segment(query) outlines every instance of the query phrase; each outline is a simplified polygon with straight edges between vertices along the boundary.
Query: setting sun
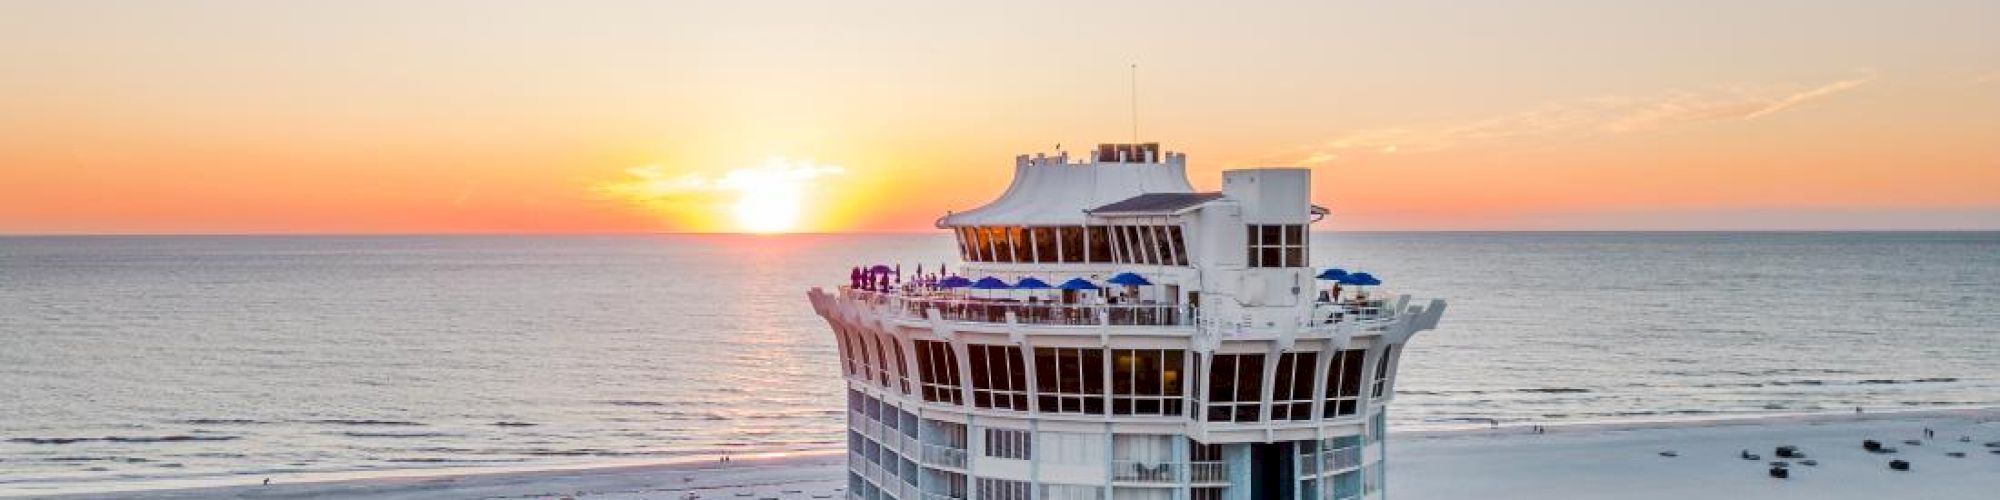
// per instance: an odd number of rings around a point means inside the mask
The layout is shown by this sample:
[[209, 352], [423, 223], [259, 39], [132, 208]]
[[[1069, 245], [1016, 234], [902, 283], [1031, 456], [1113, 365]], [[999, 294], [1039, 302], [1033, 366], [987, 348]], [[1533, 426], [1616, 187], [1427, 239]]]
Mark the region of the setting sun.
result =
[[762, 233], [777, 233], [790, 231], [796, 227], [801, 209], [802, 186], [797, 182], [781, 182], [765, 185], [753, 185], [743, 187], [733, 208], [737, 228], [745, 232]]
[[695, 171], [677, 171], [657, 164], [626, 169], [627, 180], [599, 184], [594, 188], [599, 194], [643, 207], [677, 225], [730, 232], [781, 233], [797, 230], [805, 220], [804, 206], [811, 193], [809, 181], [844, 173], [843, 168], [773, 157], [758, 166], [731, 169], [718, 176]]

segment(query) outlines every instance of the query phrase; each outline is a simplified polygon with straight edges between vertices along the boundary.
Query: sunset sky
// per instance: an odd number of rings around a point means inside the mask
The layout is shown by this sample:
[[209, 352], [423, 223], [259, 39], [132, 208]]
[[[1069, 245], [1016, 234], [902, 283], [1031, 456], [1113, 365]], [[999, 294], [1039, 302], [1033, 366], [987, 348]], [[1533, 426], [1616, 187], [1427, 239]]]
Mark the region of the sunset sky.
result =
[[1386, 230], [1657, 229], [2000, 229], [2000, 1], [1842, 2], [1837, 1], [1120, 3], [766, 2], [0, 1], [0, 233], [388, 233], [749, 231], [924, 231], [942, 212], [980, 205], [1006, 187], [1014, 155], [1130, 140], [1129, 65], [1137, 64], [1140, 138], [1189, 155], [1195, 187], [1214, 189], [1224, 168], [1312, 166], [1315, 201], [1334, 212], [1325, 229]]

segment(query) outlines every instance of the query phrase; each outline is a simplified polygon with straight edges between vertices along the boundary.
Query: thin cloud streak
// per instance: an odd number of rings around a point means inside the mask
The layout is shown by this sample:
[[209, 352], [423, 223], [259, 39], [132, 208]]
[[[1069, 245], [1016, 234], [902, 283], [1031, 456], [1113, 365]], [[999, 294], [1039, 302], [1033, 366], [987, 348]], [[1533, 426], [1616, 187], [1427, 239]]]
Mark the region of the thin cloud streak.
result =
[[1554, 103], [1538, 109], [1482, 118], [1434, 122], [1428, 124], [1357, 130], [1323, 142], [1257, 158], [1258, 162], [1279, 161], [1310, 166], [1337, 162], [1357, 154], [1395, 154], [1432, 152], [1456, 148], [1555, 137], [1637, 133], [1702, 123], [1757, 120], [1837, 96], [1867, 84], [1876, 77], [1872, 75], [1814, 85], [1795, 84], [1745, 85], [1700, 91], [1675, 91], [1649, 97], [1602, 97]]

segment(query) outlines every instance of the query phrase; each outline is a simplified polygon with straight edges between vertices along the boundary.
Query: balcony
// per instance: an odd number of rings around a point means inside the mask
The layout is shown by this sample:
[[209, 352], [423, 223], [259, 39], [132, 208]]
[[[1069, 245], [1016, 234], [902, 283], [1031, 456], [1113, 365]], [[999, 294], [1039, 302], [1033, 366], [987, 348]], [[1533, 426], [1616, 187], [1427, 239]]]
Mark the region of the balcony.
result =
[[1391, 318], [1395, 315], [1386, 300], [1375, 299], [1371, 300], [1345, 300], [1338, 302], [1315, 302], [1309, 324], [1316, 326], [1348, 322], [1368, 323]]
[[958, 469], [965, 469], [967, 450], [926, 443], [923, 447], [922, 460], [924, 464], [928, 465]]
[[1210, 484], [1229, 484], [1229, 471], [1226, 463], [1222, 461], [1198, 461], [1189, 463], [1190, 482], [1197, 485]]
[[1153, 483], [1172, 484], [1178, 482], [1175, 469], [1183, 464], [1167, 462], [1132, 461], [1124, 460], [1114, 460], [1112, 464], [1112, 474], [1114, 482], [1137, 483]]
[[1191, 484], [1200, 485], [1229, 484], [1229, 471], [1226, 463], [1221, 461], [1169, 462], [1113, 460], [1112, 474], [1114, 482], [1150, 484], [1177, 484], [1180, 480], [1178, 476], [1179, 470], [1186, 469]]
[[944, 320], [983, 323], [1006, 323], [1010, 312], [1018, 324], [1065, 326], [1187, 326], [1195, 324], [1194, 310], [1182, 304], [1133, 303], [1127, 304], [1063, 304], [1051, 302], [1024, 302], [1013, 299], [986, 299], [933, 292], [887, 293], [848, 289], [843, 288], [842, 297], [884, 307], [897, 316], [910, 319], [926, 319], [928, 310], [937, 309]]

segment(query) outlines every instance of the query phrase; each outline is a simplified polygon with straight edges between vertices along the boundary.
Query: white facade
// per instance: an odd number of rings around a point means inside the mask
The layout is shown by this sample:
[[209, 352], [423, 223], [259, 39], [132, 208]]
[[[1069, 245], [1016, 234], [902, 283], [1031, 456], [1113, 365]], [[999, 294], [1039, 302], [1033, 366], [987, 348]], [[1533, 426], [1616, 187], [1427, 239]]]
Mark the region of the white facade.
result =
[[1137, 160], [1070, 163], [1065, 155], [1017, 158], [1015, 181], [996, 202], [937, 221], [960, 237], [960, 276], [1015, 281], [1032, 276], [1054, 285], [1077, 276], [1101, 285], [1116, 273], [1137, 273], [1152, 284], [1097, 292], [944, 290], [919, 284], [813, 289], [808, 297], [836, 333], [849, 390], [850, 497], [866, 499], [1126, 499], [1205, 500], [1382, 498], [1383, 407], [1391, 401], [1400, 348], [1415, 332], [1434, 327], [1445, 306], [1441, 299], [1413, 306], [1407, 296], [1379, 296], [1365, 301], [1323, 296], [1308, 258], [1307, 227], [1325, 213], [1310, 204], [1308, 169], [1256, 169], [1225, 172], [1221, 193], [1194, 193], [1185, 178], [1184, 155], [1146, 153]]

